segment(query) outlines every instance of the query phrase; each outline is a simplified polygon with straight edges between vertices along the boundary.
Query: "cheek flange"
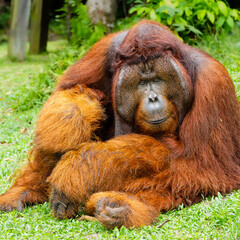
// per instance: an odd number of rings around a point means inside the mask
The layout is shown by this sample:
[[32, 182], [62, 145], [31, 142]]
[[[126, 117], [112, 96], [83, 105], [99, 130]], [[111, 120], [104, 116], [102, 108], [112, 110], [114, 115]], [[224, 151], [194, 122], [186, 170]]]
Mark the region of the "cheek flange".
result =
[[138, 69], [137, 65], [125, 65], [121, 70], [118, 77], [115, 87], [115, 108], [118, 115], [125, 121], [131, 124], [134, 120], [135, 113], [137, 109], [139, 98], [137, 91], [136, 92], [139, 79], [137, 73]]

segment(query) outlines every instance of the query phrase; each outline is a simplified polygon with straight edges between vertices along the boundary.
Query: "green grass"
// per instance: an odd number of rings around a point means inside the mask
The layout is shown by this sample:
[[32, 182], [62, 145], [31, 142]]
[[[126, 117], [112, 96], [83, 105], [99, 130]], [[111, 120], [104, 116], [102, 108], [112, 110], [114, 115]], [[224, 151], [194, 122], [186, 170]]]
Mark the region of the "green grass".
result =
[[[51, 213], [49, 203], [27, 208], [22, 212], [15, 211], [8, 213], [0, 212], [0, 239], [116, 239], [230, 239], [240, 239], [240, 189], [227, 196], [219, 196], [215, 198], [209, 198], [188, 208], [184, 208], [178, 211], [170, 211], [159, 216], [158, 222], [151, 226], [147, 226], [137, 229], [127, 229], [123, 227], [121, 229], [107, 230], [99, 223], [87, 222], [80, 222], [75, 219], [61, 221], [54, 218]], [[35, 126], [38, 113], [40, 111], [42, 103], [37, 104], [22, 110], [15, 110], [13, 101], [18, 101], [24, 103], [25, 95], [24, 91], [28, 92], [34, 76], [38, 73], [45, 71], [44, 65], [49, 63], [49, 55], [28, 56], [27, 61], [20, 63], [8, 61], [7, 55], [7, 45], [0, 45], [0, 187], [0, 194], [5, 192], [11, 184], [11, 174], [23, 164], [32, 141]], [[208, 52], [225, 65], [233, 79], [238, 96], [240, 92], [240, 33], [236, 30], [233, 35], [222, 38], [211, 37], [203, 41], [199, 45], [200, 48]], [[52, 42], [49, 47], [50, 51], [54, 51], [59, 47], [64, 47], [64, 42]], [[171, 220], [159, 228], [158, 225], [167, 219]], [[21, 89], [20, 93], [17, 89]]]

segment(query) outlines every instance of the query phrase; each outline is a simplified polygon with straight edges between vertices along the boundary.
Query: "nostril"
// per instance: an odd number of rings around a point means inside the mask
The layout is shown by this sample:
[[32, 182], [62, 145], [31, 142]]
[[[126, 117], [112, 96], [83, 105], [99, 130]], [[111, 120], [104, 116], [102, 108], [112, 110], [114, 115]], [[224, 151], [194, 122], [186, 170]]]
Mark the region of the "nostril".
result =
[[156, 94], [150, 94], [149, 97], [149, 101], [152, 102], [157, 102], [158, 100], [158, 98]]

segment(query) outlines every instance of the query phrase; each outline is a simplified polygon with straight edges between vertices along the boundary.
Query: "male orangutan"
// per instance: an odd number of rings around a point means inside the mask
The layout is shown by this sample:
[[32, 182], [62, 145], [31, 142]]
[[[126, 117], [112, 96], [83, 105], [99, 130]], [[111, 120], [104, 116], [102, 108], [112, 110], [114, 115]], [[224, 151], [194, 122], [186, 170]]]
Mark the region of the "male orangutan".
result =
[[129, 30], [107, 36], [93, 46], [89, 52], [63, 75], [55, 91], [43, 107], [37, 123], [34, 145], [29, 154], [29, 162], [19, 175], [11, 188], [4, 194], [0, 196], [0, 209], [4, 211], [23, 210], [24, 206], [47, 201], [50, 195], [51, 207], [55, 216], [60, 219], [75, 217], [82, 205], [88, 215], [94, 216], [104, 225], [109, 228], [117, 226], [136, 227], [152, 223], [161, 211], [166, 211], [182, 204], [186, 206], [199, 202], [204, 196], [228, 193], [240, 187], [240, 124], [239, 105], [230, 76], [220, 63], [207, 54], [183, 43], [165, 27], [153, 21], [141, 21]]

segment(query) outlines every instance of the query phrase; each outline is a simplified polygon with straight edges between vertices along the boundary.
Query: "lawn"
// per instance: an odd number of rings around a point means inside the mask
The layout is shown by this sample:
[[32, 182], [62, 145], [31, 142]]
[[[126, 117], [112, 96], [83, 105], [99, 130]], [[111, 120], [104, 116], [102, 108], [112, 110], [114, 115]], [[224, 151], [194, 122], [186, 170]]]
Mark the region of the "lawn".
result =
[[[240, 239], [240, 190], [229, 195], [206, 199], [200, 203], [188, 208], [181, 208], [177, 211], [171, 211], [160, 215], [158, 221], [153, 226], [147, 226], [137, 229], [127, 229], [123, 227], [121, 229], [107, 230], [98, 222], [80, 222], [75, 219], [61, 221], [54, 218], [48, 203], [27, 208], [22, 212], [16, 211], [8, 213], [0, 212], [0, 239], [116, 239]], [[31, 146], [36, 119], [41, 107], [42, 103], [23, 111], [17, 111], [12, 108], [13, 104], [12, 99], [21, 101], [22, 96], [18, 92], [19, 88], [26, 92], [29, 90], [29, 85], [34, 75], [44, 71], [44, 65], [49, 64], [49, 54], [34, 56], [28, 56], [27, 61], [20, 63], [9, 61], [7, 57], [7, 45], [3, 43], [0, 47], [0, 166], [0, 194], [5, 192], [11, 184], [11, 176], [19, 167], [23, 165], [26, 158], [26, 155]], [[198, 45], [198, 47], [211, 54], [226, 66], [234, 82], [238, 97], [240, 97], [240, 31], [236, 30], [233, 34], [223, 38], [208, 37], [209, 39], [201, 41]], [[52, 52], [59, 48], [64, 48], [64, 41], [49, 42], [49, 51]], [[167, 219], [170, 220], [162, 226], [159, 225]]]

